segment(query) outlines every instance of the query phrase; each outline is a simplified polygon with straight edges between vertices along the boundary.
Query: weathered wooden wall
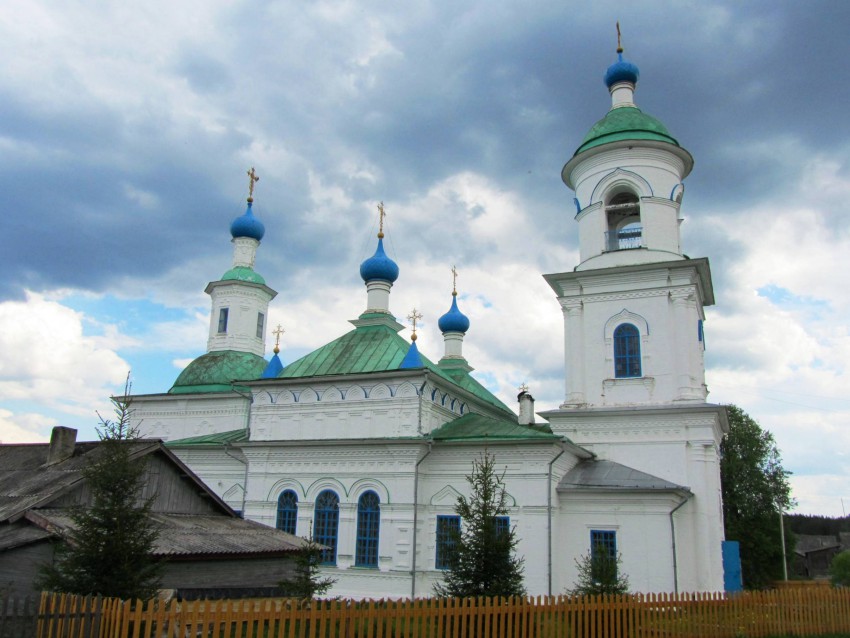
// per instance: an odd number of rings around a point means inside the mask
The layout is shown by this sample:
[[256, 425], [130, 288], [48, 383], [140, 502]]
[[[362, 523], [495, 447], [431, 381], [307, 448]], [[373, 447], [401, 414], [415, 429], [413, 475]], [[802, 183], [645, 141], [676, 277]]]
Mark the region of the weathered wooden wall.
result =
[[252, 559], [239, 558], [241, 559], [173, 561], [167, 563], [162, 581], [162, 588], [169, 589], [194, 588], [238, 588], [242, 587], [255, 588], [275, 587], [279, 582], [292, 574], [294, 560], [290, 557], [267, 557]]
[[24, 596], [36, 594], [33, 584], [41, 565], [52, 561], [53, 547], [50, 541], [42, 541], [31, 544], [0, 552], [0, 591], [14, 596]]
[[[159, 453], [148, 456], [148, 464], [144, 482], [144, 487], [140, 495], [140, 503], [154, 495], [153, 511], [188, 514], [205, 514], [216, 513], [220, 511], [193, 481], [180, 473], [178, 468]], [[41, 506], [48, 508], [63, 508], [90, 502], [91, 493], [87, 485], [83, 485], [78, 488], [47, 504]]]

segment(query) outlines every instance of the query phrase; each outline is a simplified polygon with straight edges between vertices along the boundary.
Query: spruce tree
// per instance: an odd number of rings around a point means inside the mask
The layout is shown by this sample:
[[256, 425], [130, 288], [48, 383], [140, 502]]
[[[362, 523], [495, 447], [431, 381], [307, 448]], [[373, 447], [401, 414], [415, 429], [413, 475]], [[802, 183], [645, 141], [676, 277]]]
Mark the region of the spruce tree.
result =
[[619, 595], [628, 593], [629, 587], [628, 577], [621, 571], [621, 554], [612, 554], [605, 546], [599, 545], [595, 551], [590, 551], [575, 561], [578, 572], [578, 577], [573, 589], [566, 591], [570, 595], [576, 596], [589, 595]]
[[53, 563], [42, 568], [38, 585], [43, 589], [85, 595], [94, 594], [125, 599], [149, 599], [156, 594], [163, 565], [151, 557], [159, 531], [149, 517], [154, 497], [143, 500], [141, 494], [146, 473], [147, 459], [133, 457], [133, 441], [138, 438], [138, 431], [130, 425], [129, 380], [123, 396], [112, 398], [116, 420], [100, 418], [98, 433], [101, 443], [89, 454], [94, 458], [82, 471], [90, 496], [90, 503], [74, 508], [71, 517], [74, 525], [57, 545]]
[[320, 566], [322, 553], [325, 548], [314, 541], [311, 533], [310, 537], [304, 537], [305, 543], [300, 547], [295, 555], [293, 573], [291, 577], [280, 582], [279, 587], [283, 596], [293, 597], [304, 600], [310, 600], [327, 592], [337, 580], [329, 577], [321, 577]]
[[454, 597], [495, 596], [520, 596], [525, 594], [523, 583], [524, 559], [515, 557], [515, 551], [518, 541], [514, 527], [500, 525], [498, 517], [507, 516], [507, 497], [503, 481], [504, 472], [499, 476], [495, 466], [495, 457], [485, 451], [479, 459], [473, 460], [472, 472], [466, 478], [471, 489], [470, 498], [459, 496], [455, 509], [462, 522], [461, 530], [453, 534], [453, 550], [449, 558], [449, 567], [444, 575], [443, 582], [435, 584], [434, 589], [438, 596]]

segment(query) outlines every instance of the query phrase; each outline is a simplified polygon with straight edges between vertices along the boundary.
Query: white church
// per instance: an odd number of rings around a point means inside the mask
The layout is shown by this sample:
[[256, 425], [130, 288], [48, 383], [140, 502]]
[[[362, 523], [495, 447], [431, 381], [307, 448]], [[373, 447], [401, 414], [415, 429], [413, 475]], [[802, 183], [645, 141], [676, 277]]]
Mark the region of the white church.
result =
[[715, 303], [708, 260], [684, 256], [680, 242], [682, 185], [694, 161], [658, 120], [642, 112], [633, 102], [639, 68], [619, 56], [604, 76], [612, 101], [611, 110], [593, 126], [563, 169], [562, 180], [574, 193], [581, 263], [565, 272], [545, 275], [564, 314], [565, 398], [560, 408], [535, 415], [533, 397], [521, 390], [516, 414], [473, 377], [462, 346], [471, 321], [459, 309], [456, 290], [439, 324], [446, 346], [435, 364], [398, 333], [403, 328], [390, 311], [391, 292], [401, 269], [385, 252], [380, 231], [375, 253], [359, 268], [366, 290], [364, 310], [347, 332], [285, 367], [275, 351], [266, 361], [267, 310], [276, 293], [253, 267], [264, 228], [249, 206], [232, 224], [233, 267], [207, 286], [211, 307], [207, 352], [188, 365], [166, 393], [134, 396], [134, 418], [144, 436], [159, 437], [210, 486], [246, 518], [315, 539], [326, 546], [322, 569], [337, 580], [330, 594], [355, 597], [427, 596], [447, 565], [449, 531], [465, 524], [453, 512], [458, 495], [465, 493], [472, 462], [486, 450], [502, 470], [511, 508], [502, 523], [516, 529], [519, 555], [525, 557], [525, 586], [530, 594], [558, 594], [575, 585], [577, 558], [592, 550], [618, 553], [633, 592], [719, 591], [724, 588], [721, 546], [723, 531], [718, 452], [727, 424], [725, 408], [705, 402], [703, 308]]

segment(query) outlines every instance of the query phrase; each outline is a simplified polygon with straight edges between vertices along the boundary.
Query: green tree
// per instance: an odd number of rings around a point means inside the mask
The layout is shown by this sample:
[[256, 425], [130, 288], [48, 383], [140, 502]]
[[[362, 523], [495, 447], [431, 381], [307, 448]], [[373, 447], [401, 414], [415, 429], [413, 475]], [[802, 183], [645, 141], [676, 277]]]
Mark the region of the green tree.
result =
[[330, 577], [321, 577], [320, 567], [321, 557], [324, 547], [314, 541], [311, 533], [309, 537], [304, 538], [305, 543], [301, 546], [295, 556], [295, 563], [292, 577], [284, 580], [279, 583], [282, 595], [305, 600], [320, 596], [327, 592], [337, 580]]
[[620, 554], [613, 554], [604, 546], [600, 544], [595, 551], [589, 551], [579, 559], [574, 560], [579, 574], [573, 589], [568, 590], [568, 594], [573, 596], [588, 595], [619, 595], [628, 593], [629, 589], [628, 577], [621, 570], [622, 559]]
[[833, 586], [850, 587], [850, 550], [845, 550], [836, 555], [831, 562], [829, 573], [831, 582]]
[[455, 509], [462, 521], [462, 530], [453, 534], [453, 550], [449, 558], [449, 567], [444, 575], [443, 582], [434, 585], [436, 595], [450, 597], [493, 596], [513, 596], [524, 595], [523, 577], [524, 559], [515, 557], [515, 549], [518, 542], [515, 528], [500, 524], [499, 517], [507, 516], [507, 497], [503, 481], [504, 473], [498, 474], [495, 467], [495, 457], [484, 451], [480, 459], [474, 459], [471, 474], [466, 477], [471, 489], [470, 498], [459, 496]]
[[71, 516], [73, 524], [63, 540], [57, 544], [53, 563], [42, 567], [38, 584], [42, 589], [86, 595], [97, 594], [125, 599], [148, 599], [156, 595], [163, 565], [151, 557], [159, 531], [149, 517], [153, 498], [143, 499], [141, 495], [147, 466], [147, 459], [134, 457], [133, 441], [138, 438], [138, 431], [130, 425], [130, 385], [128, 379], [123, 396], [112, 398], [116, 420], [100, 418], [98, 433], [101, 443], [89, 454], [93, 458], [82, 471], [90, 496], [90, 502], [73, 510]]
[[[728, 405], [727, 409], [730, 430], [721, 443], [721, 476], [725, 533], [727, 540], [739, 540], [744, 586], [749, 589], [767, 588], [772, 581], [783, 577], [780, 513], [793, 505], [788, 478], [791, 474], [782, 467], [780, 455], [773, 436], [736, 405]], [[790, 556], [794, 541], [793, 536], [786, 528], [786, 555]]]

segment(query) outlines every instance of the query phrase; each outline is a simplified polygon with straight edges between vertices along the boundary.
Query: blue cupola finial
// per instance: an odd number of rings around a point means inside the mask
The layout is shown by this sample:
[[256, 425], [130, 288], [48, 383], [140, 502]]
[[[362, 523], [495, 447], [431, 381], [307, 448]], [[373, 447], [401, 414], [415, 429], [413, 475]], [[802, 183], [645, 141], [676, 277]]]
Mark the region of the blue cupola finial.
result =
[[619, 22], [617, 22], [618, 45], [617, 49], [618, 61], [608, 67], [604, 77], [604, 82], [609, 89], [617, 83], [626, 82], [635, 85], [639, 78], [639, 69], [635, 64], [623, 59], [623, 48], [621, 44], [621, 36]]
[[249, 201], [245, 213], [232, 221], [230, 228], [231, 235], [234, 239], [242, 237], [252, 238], [259, 241], [263, 238], [265, 231], [264, 224], [253, 214], [252, 207], [252, 201]]
[[450, 332], [457, 332], [465, 334], [468, 331], [470, 324], [468, 317], [461, 312], [457, 305], [457, 292], [456, 288], [457, 270], [455, 266], [452, 267], [453, 281], [452, 304], [448, 312], [441, 316], [438, 321], [438, 326], [443, 334]]
[[399, 275], [399, 269], [397, 264], [390, 258], [386, 254], [383, 247], [383, 219], [386, 214], [384, 210], [383, 201], [378, 206], [380, 217], [380, 223], [377, 248], [374, 255], [360, 264], [360, 274], [364, 282], [379, 280], [387, 281], [391, 283], [395, 282]]
[[456, 291], [452, 293], [452, 303], [449, 311], [440, 317], [438, 321], [438, 327], [442, 333], [453, 332], [466, 333], [470, 326], [470, 319], [460, 311], [457, 305], [457, 295]]
[[255, 217], [252, 210], [254, 185], [259, 179], [253, 167], [247, 172], [249, 179], [249, 195], [247, 199], [247, 208], [245, 213], [241, 216], [236, 218], [231, 224], [230, 231], [233, 238], [247, 237], [259, 241], [263, 238], [265, 230], [263, 223]]

